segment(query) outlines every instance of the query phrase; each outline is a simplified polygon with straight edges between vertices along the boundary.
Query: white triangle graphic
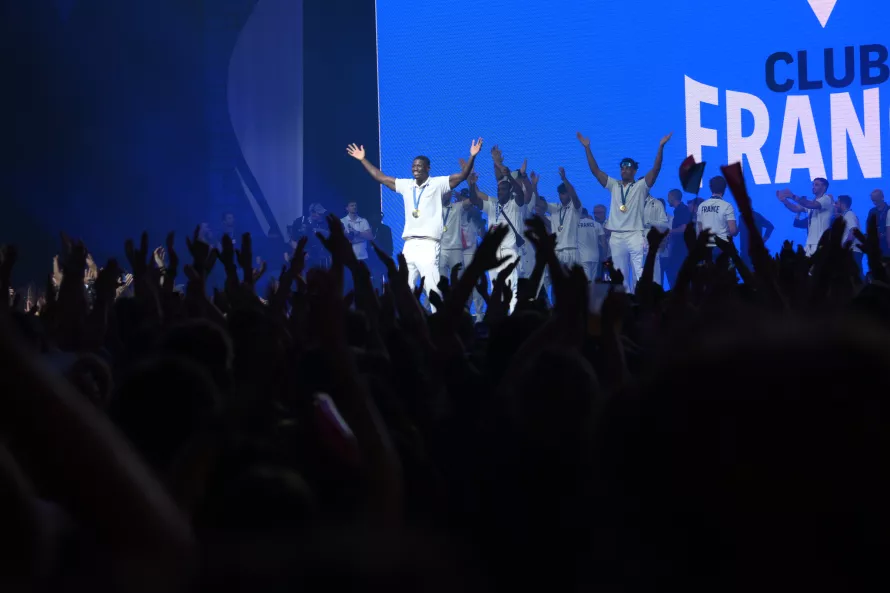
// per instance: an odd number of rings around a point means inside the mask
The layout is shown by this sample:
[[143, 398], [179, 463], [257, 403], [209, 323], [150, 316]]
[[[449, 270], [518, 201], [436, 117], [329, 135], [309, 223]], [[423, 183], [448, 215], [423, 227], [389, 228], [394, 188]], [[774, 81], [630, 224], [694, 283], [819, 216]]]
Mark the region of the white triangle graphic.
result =
[[826, 26], [829, 19], [838, 0], [806, 0], [812, 9], [823, 28]]

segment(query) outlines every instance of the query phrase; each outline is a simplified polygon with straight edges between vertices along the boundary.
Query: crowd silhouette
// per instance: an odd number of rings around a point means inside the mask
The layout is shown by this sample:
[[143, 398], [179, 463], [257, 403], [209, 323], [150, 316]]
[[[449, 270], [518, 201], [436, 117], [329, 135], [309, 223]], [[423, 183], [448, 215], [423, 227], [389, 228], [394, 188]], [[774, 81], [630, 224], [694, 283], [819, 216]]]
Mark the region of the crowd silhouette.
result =
[[[591, 313], [588, 281], [582, 268], [560, 266], [554, 240], [539, 218], [528, 219], [525, 237], [536, 249], [535, 271], [513, 287], [504, 268], [489, 292], [485, 273], [497, 267], [504, 226], [488, 231], [467, 268], [442, 279], [431, 315], [408, 284], [405, 261], [376, 250], [387, 269], [387, 285], [376, 291], [368, 268], [357, 260], [338, 218], [328, 215], [329, 234], [318, 236], [333, 261], [329, 269], [305, 269], [305, 238], [262, 296], [249, 233], [235, 247], [226, 235], [219, 250], [200, 240], [200, 228], [179, 247], [171, 234], [163, 249], [152, 250], [147, 234], [125, 247], [132, 282], [122, 286], [119, 262], [90, 266], [87, 246], [65, 236], [56, 273], [47, 278], [45, 292], [13, 290], [16, 249], [2, 248], [0, 334], [0, 591], [517, 591], [887, 590], [888, 481], [884, 471], [890, 438], [886, 375], [890, 365], [890, 289], [874, 219], [857, 236], [872, 273], [863, 281], [839, 217], [810, 258], [787, 242], [775, 257], [764, 246], [738, 164], [722, 168], [749, 234], [747, 258], [719, 239], [716, 262], [709, 257], [708, 234], [686, 228], [687, 256], [669, 293], [652, 281], [658, 247], [668, 233], [652, 228], [643, 275], [634, 295], [621, 291], [622, 270], [610, 268], [611, 289], [598, 313]], [[476, 288], [487, 302], [487, 337], [476, 331], [466, 306]], [[546, 269], [553, 284], [553, 307], [535, 292]], [[221, 265], [226, 285], [209, 287], [208, 276]], [[84, 290], [84, 269], [94, 275], [91, 291]], [[355, 288], [344, 295], [344, 274]]]

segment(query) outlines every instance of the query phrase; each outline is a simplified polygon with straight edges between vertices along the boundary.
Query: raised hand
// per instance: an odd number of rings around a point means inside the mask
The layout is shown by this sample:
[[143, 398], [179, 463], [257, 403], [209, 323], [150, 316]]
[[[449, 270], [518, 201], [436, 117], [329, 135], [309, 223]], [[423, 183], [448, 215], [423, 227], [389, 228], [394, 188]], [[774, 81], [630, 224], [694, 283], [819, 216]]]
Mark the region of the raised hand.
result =
[[491, 150], [491, 153], [493, 160], [496, 165], [502, 165], [503, 161], [503, 156], [498, 146], [499, 145], [494, 145]]
[[727, 254], [731, 256], [737, 255], [737, 250], [735, 244], [731, 241], [727, 241], [723, 239], [718, 236], [715, 236], [714, 239], [716, 245], [722, 252]]
[[419, 302], [424, 292], [425, 277], [421, 277], [418, 285], [414, 287], [413, 292], [414, 296]]
[[559, 172], [560, 179], [565, 180], [566, 178], [566, 173], [564, 168], [563, 167], [559, 167], [558, 170], [558, 174]]
[[160, 246], [153, 251], [153, 260], [156, 266], [161, 269], [165, 268], [166, 253], [164, 247]]
[[480, 151], [482, 147], [483, 143], [483, 139], [481, 137], [476, 140], [471, 141], [471, 145], [470, 152], [471, 156], [476, 156]]
[[660, 142], [660, 146], [663, 147], [668, 143], [671, 138], [673, 134], [673, 132], [672, 132], [662, 138]]
[[580, 143], [586, 148], [590, 146], [590, 140], [588, 137], [584, 137], [581, 133], [580, 131], [576, 133], [576, 136]]
[[476, 266], [481, 272], [483, 272], [496, 268], [509, 259], [509, 257], [502, 258], [498, 258], [498, 249], [510, 229], [504, 225], [499, 225], [489, 229], [489, 230], [483, 238], [470, 265]]
[[143, 232], [141, 237], [140, 246], [137, 250], [134, 246], [134, 242], [128, 238], [125, 244], [125, 253], [130, 265], [133, 275], [137, 280], [144, 275], [147, 270], [148, 264], [147, 259], [149, 251], [148, 244], [148, 236], [147, 232]]
[[358, 262], [353, 248], [348, 238], [346, 237], [343, 225], [339, 219], [333, 214], [327, 214], [326, 219], [330, 232], [328, 238], [320, 233], [316, 233], [318, 238], [326, 249], [331, 253], [333, 259], [340, 264], [352, 270]]
[[364, 147], [353, 143], [347, 147], [347, 151], [348, 155], [360, 161], [365, 158], [366, 154]]
[[469, 186], [473, 186], [477, 184], [478, 182], [478, 174], [474, 171], [472, 172], [471, 172], [467, 179], [467, 183]]
[[244, 233], [242, 236], [242, 245], [240, 250], [236, 250], [235, 252], [239, 266], [243, 271], [245, 282], [252, 282], [253, 259], [252, 248], [252, 239], [250, 233]]
[[197, 225], [191, 239], [186, 236], [186, 242], [187, 248], [193, 260], [191, 266], [192, 270], [206, 277], [211, 271], [220, 255], [219, 251], [211, 248], [209, 244], [201, 239], [201, 225]]
[[524, 159], [522, 164], [520, 168], [520, 172], [524, 175], [525, 174], [527, 169], [528, 159], [526, 159], [528, 158]]
[[532, 171], [529, 177], [533, 187], [535, 188], [537, 187], [540, 180], [540, 177], [536, 172]]
[[669, 230], [661, 231], [657, 228], [653, 226], [650, 229], [647, 235], [647, 240], [650, 251], [657, 251], [661, 244], [668, 235], [670, 231]]

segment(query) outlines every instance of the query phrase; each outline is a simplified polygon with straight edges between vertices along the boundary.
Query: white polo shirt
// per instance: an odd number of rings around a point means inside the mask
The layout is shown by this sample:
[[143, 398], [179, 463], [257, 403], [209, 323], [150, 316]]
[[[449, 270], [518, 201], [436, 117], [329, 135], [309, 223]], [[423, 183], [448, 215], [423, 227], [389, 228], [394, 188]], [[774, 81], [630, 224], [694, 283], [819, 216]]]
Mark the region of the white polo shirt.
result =
[[[650, 189], [644, 179], [637, 180], [625, 186], [621, 181], [609, 177], [605, 188], [611, 192], [611, 204], [605, 229], [613, 232], [644, 231], [644, 211], [645, 201]], [[625, 212], [621, 212], [622, 196], [624, 197]]]
[[601, 225], [591, 218], [584, 218], [579, 221], [577, 230], [578, 236], [578, 243], [581, 263], [600, 261], [599, 244], [604, 232]]
[[[371, 231], [370, 223], [365, 219], [357, 216], [353, 221], [348, 215], [340, 220], [343, 225], [346, 232], [351, 232], [358, 233]], [[368, 258], [368, 250], [367, 239], [353, 243], [352, 245], [356, 258], [360, 260], [364, 260]]]
[[[736, 221], [735, 212], [733, 206], [725, 200], [717, 196], [713, 196], [700, 204], [697, 211], [697, 221], [701, 226], [702, 229], [710, 229], [711, 234], [717, 236], [726, 241], [730, 241], [728, 221]], [[708, 243], [708, 247], [715, 247], [716, 243], [712, 237]]]
[[852, 248], [853, 252], [861, 253], [862, 252], [859, 246], [859, 242], [854, 239], [853, 232], [854, 229], [860, 229], [860, 226], [858, 216], [851, 210], [847, 210], [843, 215], [846, 226], [846, 234], [843, 243], [849, 241], [853, 241], [853, 246]]
[[[425, 238], [439, 241], [442, 235], [442, 201], [445, 194], [451, 191], [449, 176], [430, 177], [422, 184], [418, 186], [414, 179], [395, 179], [396, 192], [402, 196], [404, 201], [405, 221], [402, 238]], [[413, 217], [415, 197], [417, 201], [418, 218]]]
[[821, 210], [808, 209], [808, 224], [807, 245], [817, 245], [821, 239], [822, 235], [829, 229], [831, 224], [834, 210], [832, 199], [828, 194], [814, 200], [821, 205]]
[[578, 225], [580, 218], [580, 208], [576, 208], [571, 201], [567, 204], [547, 203], [548, 212], [551, 218], [551, 224], [555, 227], [557, 243], [555, 250], [578, 249]]
[[516, 239], [515, 234], [507, 222], [508, 219], [517, 232], [523, 232], [524, 228], [523, 213], [523, 208], [518, 205], [515, 200], [511, 198], [505, 205], [501, 206], [496, 199], [490, 199], [483, 202], [483, 211], [488, 220], [489, 227], [492, 228], [498, 225], [507, 227], [509, 231], [501, 244], [501, 249], [516, 249]]

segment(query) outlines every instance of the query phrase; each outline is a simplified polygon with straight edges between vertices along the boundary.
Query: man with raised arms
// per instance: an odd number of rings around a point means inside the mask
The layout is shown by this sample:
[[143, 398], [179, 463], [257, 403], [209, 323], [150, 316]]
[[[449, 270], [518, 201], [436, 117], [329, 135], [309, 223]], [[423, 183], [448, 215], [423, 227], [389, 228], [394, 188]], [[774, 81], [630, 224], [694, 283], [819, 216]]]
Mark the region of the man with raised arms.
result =
[[[520, 235], [524, 227], [523, 208], [526, 198], [526, 191], [521, 182], [511, 174], [510, 170], [503, 163], [503, 156], [497, 145], [491, 151], [497, 183], [497, 199], [493, 199], [479, 190], [475, 184], [470, 186], [471, 199], [484, 212], [491, 228], [498, 225], [508, 227], [509, 231], [498, 249], [497, 258], [502, 259], [507, 258], [505, 262], [489, 272], [489, 280], [492, 285], [499, 272], [519, 258], [518, 244], [522, 244], [525, 240]], [[514, 267], [509, 279], [512, 289], [510, 312], [514, 311], [518, 298], [518, 270]]]
[[611, 233], [609, 243], [614, 266], [623, 272], [625, 289], [632, 293], [642, 273], [647, 243], [644, 230], [645, 226], [644, 208], [646, 199], [659, 174], [662, 164], [664, 147], [673, 134], [669, 134], [660, 141], [653, 168], [642, 178], [637, 180], [638, 163], [632, 158], [622, 159], [620, 163], [620, 181], [613, 178], [600, 169], [590, 147], [590, 140], [578, 132], [577, 138], [585, 149], [588, 165], [591, 172], [604, 188], [611, 192], [611, 206], [606, 228]]
[[425, 278], [424, 288], [428, 299], [430, 291], [437, 291], [439, 280], [439, 265], [440, 245], [443, 229], [442, 218], [443, 204], [446, 194], [467, 179], [473, 168], [475, 160], [482, 146], [483, 138], [471, 142], [470, 155], [460, 172], [447, 176], [430, 177], [430, 159], [425, 156], [417, 156], [412, 163], [412, 179], [397, 179], [385, 174], [367, 160], [364, 147], [352, 144], [347, 147], [347, 153], [360, 162], [376, 181], [401, 195], [404, 203], [405, 223], [402, 237], [404, 241], [403, 253], [408, 267], [408, 282], [413, 288], [420, 278]]

